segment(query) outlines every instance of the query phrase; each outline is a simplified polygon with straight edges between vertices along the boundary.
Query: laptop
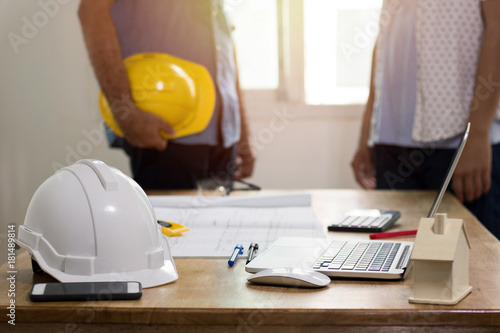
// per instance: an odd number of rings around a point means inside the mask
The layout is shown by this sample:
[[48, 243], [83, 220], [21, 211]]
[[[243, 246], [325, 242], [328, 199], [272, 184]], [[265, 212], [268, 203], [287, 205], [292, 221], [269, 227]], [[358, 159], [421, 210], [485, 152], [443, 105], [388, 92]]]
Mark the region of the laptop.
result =
[[[246, 272], [255, 273], [265, 269], [283, 267], [310, 269], [323, 273], [330, 277], [392, 280], [403, 279], [409, 270], [410, 264], [410, 259], [414, 243], [409, 241], [355, 240], [335, 240], [323, 238], [283, 237], [278, 239], [267, 249], [246, 265]], [[457, 149], [438, 193], [429, 212], [428, 217], [433, 217], [445, 193], [468, 137], [470, 124], [468, 124]]]

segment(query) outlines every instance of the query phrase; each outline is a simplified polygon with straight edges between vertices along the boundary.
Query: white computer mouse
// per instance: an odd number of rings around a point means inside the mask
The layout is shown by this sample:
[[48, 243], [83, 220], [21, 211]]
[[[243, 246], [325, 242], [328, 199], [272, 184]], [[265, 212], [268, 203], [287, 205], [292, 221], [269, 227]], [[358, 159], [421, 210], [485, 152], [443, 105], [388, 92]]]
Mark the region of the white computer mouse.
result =
[[275, 268], [263, 270], [246, 279], [250, 282], [258, 284], [285, 286], [295, 287], [318, 288], [326, 286], [331, 282], [330, 278], [323, 274], [315, 271], [297, 268], [284, 267], [282, 268]]

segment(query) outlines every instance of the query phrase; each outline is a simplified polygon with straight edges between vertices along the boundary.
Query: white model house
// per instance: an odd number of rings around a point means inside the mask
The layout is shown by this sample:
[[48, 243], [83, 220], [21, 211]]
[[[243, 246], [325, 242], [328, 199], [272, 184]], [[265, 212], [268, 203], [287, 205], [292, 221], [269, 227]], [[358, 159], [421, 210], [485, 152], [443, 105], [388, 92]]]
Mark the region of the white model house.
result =
[[434, 218], [421, 218], [412, 255], [414, 274], [413, 296], [408, 299], [412, 303], [423, 303], [451, 305], [456, 304], [471, 292], [472, 288], [469, 284], [469, 253], [470, 245], [465, 225], [462, 219], [449, 219], [446, 214], [436, 214]]

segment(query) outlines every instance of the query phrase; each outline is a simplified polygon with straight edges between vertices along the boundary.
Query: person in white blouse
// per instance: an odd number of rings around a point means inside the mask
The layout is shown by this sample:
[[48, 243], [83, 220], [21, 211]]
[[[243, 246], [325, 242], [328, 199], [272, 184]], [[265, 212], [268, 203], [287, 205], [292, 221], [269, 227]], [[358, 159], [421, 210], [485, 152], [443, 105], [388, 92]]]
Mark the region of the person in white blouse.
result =
[[496, 237], [500, 237], [500, 140], [500, 0], [384, 0], [380, 18], [380, 30], [373, 56], [370, 93], [364, 114], [359, 145], [351, 164], [357, 181], [365, 189], [437, 189], [440, 185], [467, 122], [471, 123], [469, 138], [453, 177], [451, 187], [454, 193]]

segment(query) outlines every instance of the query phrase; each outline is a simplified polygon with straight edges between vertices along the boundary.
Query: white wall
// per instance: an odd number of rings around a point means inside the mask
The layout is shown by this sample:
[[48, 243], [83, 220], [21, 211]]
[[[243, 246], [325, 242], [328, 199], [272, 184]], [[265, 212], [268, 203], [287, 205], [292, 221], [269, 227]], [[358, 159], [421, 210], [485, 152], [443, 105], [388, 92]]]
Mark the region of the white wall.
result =
[[[97, 89], [84, 46], [76, 14], [79, 0], [0, 0], [0, 102], [0, 232], [3, 236], [0, 257], [4, 261], [4, 243], [8, 224], [23, 224], [24, 215], [32, 195], [39, 185], [54, 172], [55, 168], [72, 163], [78, 159], [87, 157], [100, 159], [120, 168], [127, 169], [127, 160], [122, 152], [108, 150], [101, 131], [99, 113], [96, 107]], [[93, 133], [92, 142], [87, 138], [86, 133]], [[43, 9], [40, 4], [53, 4]]]
[[349, 165], [358, 141], [362, 106], [321, 106], [312, 107], [292, 105], [284, 106], [272, 106], [247, 99], [246, 103], [250, 117], [254, 146], [258, 154], [258, 159], [254, 176], [251, 180], [265, 188], [280, 188], [285, 189], [308, 188], [353, 188], [357, 187]]
[[[23, 223], [25, 213], [32, 195], [39, 185], [59, 167], [70, 164], [81, 158], [97, 158], [129, 174], [127, 157], [120, 151], [109, 149], [103, 136], [97, 104], [98, 89], [85, 50], [76, 13], [79, 0], [0, 0], [0, 111], [0, 215], [2, 243], [0, 257], [2, 263], [5, 257], [7, 225]], [[251, 127], [258, 155], [255, 176], [248, 180], [266, 188], [351, 188], [356, 186], [349, 168], [349, 162], [355, 147], [358, 135], [361, 107], [328, 107], [312, 108], [293, 106], [286, 106], [287, 117], [283, 117], [283, 107], [252, 99], [251, 93], [246, 99]], [[44, 8], [41, 4], [51, 4]]]

